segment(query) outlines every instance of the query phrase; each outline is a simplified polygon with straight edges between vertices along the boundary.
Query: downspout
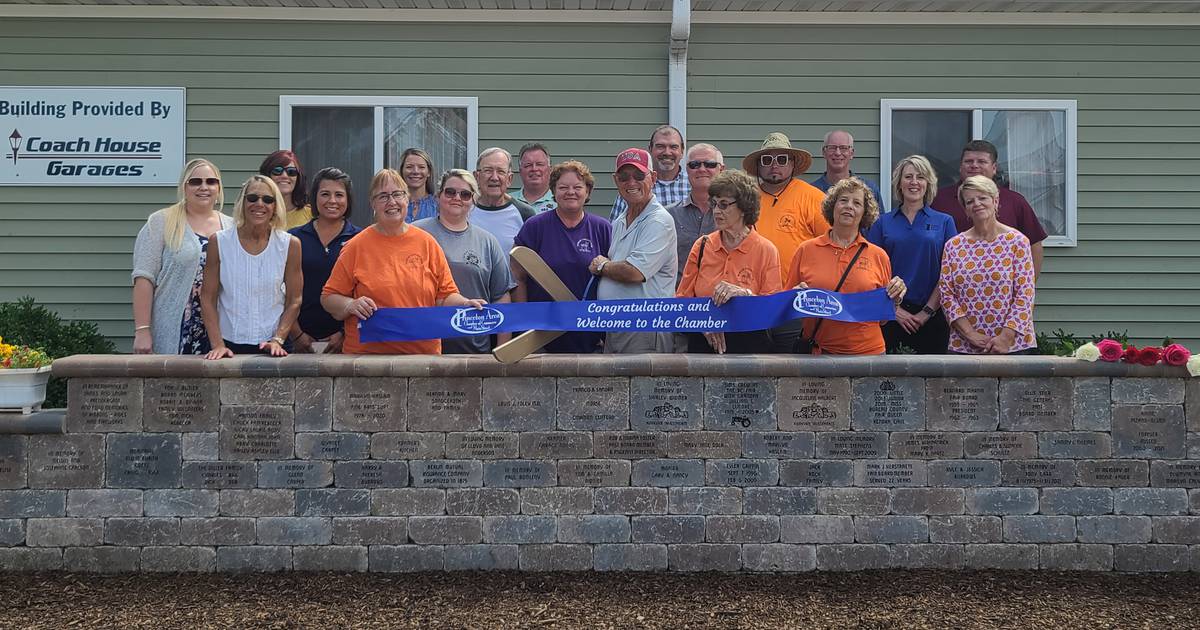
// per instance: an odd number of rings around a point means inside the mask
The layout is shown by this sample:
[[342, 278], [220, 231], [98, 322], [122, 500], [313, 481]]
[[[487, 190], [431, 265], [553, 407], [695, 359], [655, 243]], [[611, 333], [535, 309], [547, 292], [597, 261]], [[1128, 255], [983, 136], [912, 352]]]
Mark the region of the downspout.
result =
[[673, 0], [671, 29], [670, 34], [668, 68], [668, 105], [669, 123], [680, 131], [686, 142], [687, 134], [687, 51], [690, 34], [690, 0]]

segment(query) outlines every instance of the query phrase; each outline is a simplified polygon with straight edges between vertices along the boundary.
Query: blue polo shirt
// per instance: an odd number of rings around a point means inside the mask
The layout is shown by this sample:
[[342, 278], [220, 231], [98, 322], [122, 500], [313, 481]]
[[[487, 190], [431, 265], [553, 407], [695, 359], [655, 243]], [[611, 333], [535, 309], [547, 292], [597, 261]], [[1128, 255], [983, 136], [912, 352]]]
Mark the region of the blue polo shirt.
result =
[[[870, 179], [861, 176], [851, 171], [849, 176], [857, 178], [864, 182], [871, 191], [875, 198], [877, 204], [882, 212], [883, 200], [880, 189], [876, 183]], [[822, 194], [826, 194], [828, 189], [832, 186], [828, 181], [824, 173], [818, 178], [810, 183], [819, 190]]]
[[343, 330], [343, 323], [335, 319], [321, 306], [320, 299], [322, 290], [345, 243], [362, 230], [346, 219], [342, 231], [330, 241], [328, 248], [322, 244], [313, 220], [288, 232], [299, 239], [302, 249], [302, 256], [301, 260], [303, 279], [302, 303], [298, 321], [301, 331], [316, 339], [322, 339], [332, 334]]
[[912, 222], [897, 208], [881, 216], [869, 229], [866, 238], [872, 243], [882, 248], [890, 257], [893, 273], [903, 279], [907, 286], [906, 302], [924, 304], [937, 286], [945, 243], [958, 233], [953, 218], [927, 206], [917, 211]]

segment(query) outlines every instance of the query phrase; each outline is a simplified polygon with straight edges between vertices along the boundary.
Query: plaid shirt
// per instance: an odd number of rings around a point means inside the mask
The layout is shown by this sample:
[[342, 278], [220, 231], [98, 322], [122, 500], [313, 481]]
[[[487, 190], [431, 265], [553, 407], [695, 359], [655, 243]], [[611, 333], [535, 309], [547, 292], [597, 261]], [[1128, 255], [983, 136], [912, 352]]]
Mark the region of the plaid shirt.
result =
[[[682, 200], [686, 199], [690, 193], [690, 182], [681, 168], [680, 174], [673, 180], [667, 181], [661, 179], [655, 182], [653, 193], [659, 203], [665, 207], [669, 207]], [[625, 214], [628, 205], [618, 194], [610, 213], [610, 222], [614, 222]]]

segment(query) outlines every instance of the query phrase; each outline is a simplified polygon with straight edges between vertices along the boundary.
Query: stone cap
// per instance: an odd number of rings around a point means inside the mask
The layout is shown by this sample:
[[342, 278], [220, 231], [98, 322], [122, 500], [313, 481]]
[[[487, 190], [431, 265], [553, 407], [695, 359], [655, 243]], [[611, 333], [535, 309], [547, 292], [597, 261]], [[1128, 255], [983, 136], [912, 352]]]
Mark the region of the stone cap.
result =
[[694, 376], [763, 377], [810, 376], [1020, 377], [1085, 376], [1178, 378], [1187, 376], [1186, 368], [1161, 365], [1150, 367], [1120, 363], [1088, 362], [1072, 358], [1045, 356], [938, 356], [896, 355], [843, 357], [783, 355], [712, 355], [676, 354], [605, 355], [535, 354], [515, 364], [503, 364], [489, 355], [414, 355], [406, 356], [294, 355], [282, 358], [249, 355], [210, 362], [199, 356], [157, 355], [78, 355], [54, 360], [52, 374], [57, 377], [309, 377], [313, 376], [416, 377], [582, 376]]

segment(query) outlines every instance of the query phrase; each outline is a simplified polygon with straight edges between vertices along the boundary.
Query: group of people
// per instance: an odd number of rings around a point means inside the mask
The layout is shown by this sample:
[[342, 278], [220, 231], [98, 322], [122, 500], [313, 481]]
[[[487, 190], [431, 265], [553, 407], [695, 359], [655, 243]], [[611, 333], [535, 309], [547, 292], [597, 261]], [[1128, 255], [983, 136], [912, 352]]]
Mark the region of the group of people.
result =
[[356, 323], [385, 307], [461, 306], [554, 299], [508, 252], [516, 244], [536, 251], [578, 300], [706, 296], [718, 306], [736, 298], [810, 287], [849, 293], [883, 288], [896, 303], [894, 321], [853, 323], [805, 317], [770, 330], [734, 333], [568, 332], [542, 350], [577, 353], [797, 353], [863, 355], [891, 352], [995, 354], [1026, 352], [1035, 346], [1032, 312], [1044, 232], [1024, 197], [995, 183], [997, 149], [983, 140], [964, 146], [958, 183], [940, 188], [929, 160], [912, 155], [896, 163], [890, 184], [894, 208], [884, 212], [876, 183], [852, 173], [853, 139], [845, 130], [828, 133], [822, 148], [827, 170], [811, 184], [801, 178], [812, 164], [812, 155], [774, 132], [735, 169], [727, 169], [722, 151], [707, 142], [686, 148], [680, 131], [665, 125], [653, 130], [647, 148], [629, 148], [616, 156], [613, 180], [619, 194], [607, 218], [585, 211], [597, 182], [587, 164], [573, 159], [554, 164], [546, 145], [528, 143], [514, 156], [498, 146], [480, 152], [474, 172], [450, 168], [439, 177], [429, 154], [417, 148], [404, 151], [399, 168], [376, 172], [367, 192], [374, 223], [362, 228], [349, 221], [355, 189], [347, 173], [329, 166], [309, 177], [292, 151], [274, 151], [241, 187], [230, 217], [221, 213], [225, 194], [219, 168], [204, 158], [190, 161], [181, 173], [178, 202], [151, 215], [136, 239], [133, 270], [134, 352], [203, 355], [213, 359], [251, 352], [282, 356], [290, 352], [411, 354], [484, 353], [508, 339], [505, 334], [407, 342], [361, 342]]

